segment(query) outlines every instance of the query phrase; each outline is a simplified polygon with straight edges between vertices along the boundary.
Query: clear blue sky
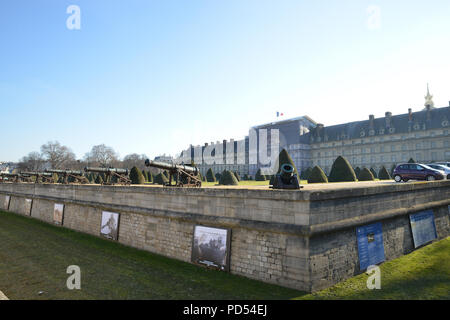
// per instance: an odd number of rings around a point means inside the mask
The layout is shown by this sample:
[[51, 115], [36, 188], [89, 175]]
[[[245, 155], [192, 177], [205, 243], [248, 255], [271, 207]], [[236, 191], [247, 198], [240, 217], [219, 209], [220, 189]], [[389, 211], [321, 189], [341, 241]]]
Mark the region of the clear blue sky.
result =
[[[276, 111], [284, 112], [286, 118], [307, 115], [326, 125], [366, 119], [368, 115], [383, 116], [385, 111], [405, 114], [410, 106], [416, 111], [422, 109], [428, 81], [437, 107], [446, 106], [450, 98], [449, 76], [450, 72], [450, 1], [334, 0], [323, 1], [207, 0], [82, 0], [16, 0], [0, 2], [0, 100], [1, 134], [0, 161], [15, 161], [50, 140], [56, 140], [70, 147], [80, 158], [95, 145], [103, 143], [114, 148], [122, 157], [130, 153], [146, 154], [151, 157], [163, 153], [176, 153], [189, 146], [218, 140], [244, 137], [251, 126], [275, 120]], [[70, 30], [66, 27], [67, 7], [73, 3], [81, 8], [81, 30]], [[372, 5], [380, 7], [379, 27], [372, 28], [369, 23], [375, 16], [366, 9]]]

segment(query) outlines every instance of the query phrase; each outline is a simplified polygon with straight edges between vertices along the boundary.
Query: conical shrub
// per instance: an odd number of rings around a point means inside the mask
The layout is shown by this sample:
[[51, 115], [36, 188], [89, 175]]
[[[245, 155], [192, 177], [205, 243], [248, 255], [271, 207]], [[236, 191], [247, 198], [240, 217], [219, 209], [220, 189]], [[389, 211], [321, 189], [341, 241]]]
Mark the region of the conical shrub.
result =
[[379, 171], [378, 176], [379, 179], [382, 180], [388, 180], [392, 179], [392, 178], [387, 170], [384, 166], [382, 166]]
[[266, 179], [265, 175], [262, 175], [261, 170], [262, 169], [258, 169], [257, 173], [256, 171], [255, 180], [258, 181], [265, 181]]
[[161, 173], [157, 174], [154, 178], [154, 183], [158, 184], [163, 185], [167, 184], [169, 180], [168, 179], [163, 173]]
[[207, 183], [208, 182], [216, 182], [216, 179], [214, 174], [212, 168], [209, 168], [206, 174]]
[[365, 168], [364, 167], [361, 171], [359, 178], [359, 181], [371, 181], [375, 180], [375, 179], [372, 173], [369, 169]]
[[219, 180], [219, 184], [224, 185], [238, 185], [239, 183], [234, 174], [230, 171], [224, 171], [222, 175], [221, 174], [221, 179]]
[[315, 166], [311, 171], [311, 173], [308, 178], [308, 183], [328, 183], [328, 179], [326, 175], [322, 169], [318, 166]]
[[332, 166], [328, 180], [330, 181], [328, 182], [336, 182], [355, 181], [357, 180], [356, 175], [348, 160], [341, 156], [339, 156], [334, 162]]
[[361, 170], [359, 167], [356, 167], [354, 170], [355, 174], [357, 179], [359, 179], [359, 177]]
[[376, 179], [378, 176], [374, 168], [371, 168], [370, 170], [374, 178]]
[[294, 174], [295, 174], [299, 177], [297, 169], [291, 157], [288, 152], [284, 149], [282, 149], [279, 154], [277, 159], [278, 163], [278, 168], [277, 173], [278, 175], [281, 171], [281, 169], [282, 165], [287, 163], [292, 165], [294, 169], [293, 175]]
[[143, 184], [145, 183], [145, 179], [141, 171], [135, 166], [131, 169], [130, 174], [131, 185], [132, 184]]

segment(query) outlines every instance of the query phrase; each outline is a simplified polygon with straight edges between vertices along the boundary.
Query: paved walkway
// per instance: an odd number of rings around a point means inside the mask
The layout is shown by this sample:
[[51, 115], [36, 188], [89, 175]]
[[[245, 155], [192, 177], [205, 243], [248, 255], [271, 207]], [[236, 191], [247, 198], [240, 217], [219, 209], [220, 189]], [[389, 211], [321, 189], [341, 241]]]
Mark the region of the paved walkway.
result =
[[5, 296], [1, 290], [0, 293], [0, 300], [9, 300], [6, 296], [6, 294]]

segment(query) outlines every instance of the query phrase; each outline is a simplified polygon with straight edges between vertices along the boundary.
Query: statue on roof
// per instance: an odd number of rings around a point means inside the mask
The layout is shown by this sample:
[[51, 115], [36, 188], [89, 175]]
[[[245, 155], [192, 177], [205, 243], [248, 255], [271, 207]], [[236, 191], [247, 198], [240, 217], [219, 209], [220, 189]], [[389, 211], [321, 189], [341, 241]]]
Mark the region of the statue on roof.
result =
[[425, 107], [431, 106], [429, 107], [434, 108], [434, 103], [432, 99], [434, 97], [430, 94], [429, 90], [429, 86], [427, 82], [427, 95], [425, 97], [425, 105], [424, 103]]

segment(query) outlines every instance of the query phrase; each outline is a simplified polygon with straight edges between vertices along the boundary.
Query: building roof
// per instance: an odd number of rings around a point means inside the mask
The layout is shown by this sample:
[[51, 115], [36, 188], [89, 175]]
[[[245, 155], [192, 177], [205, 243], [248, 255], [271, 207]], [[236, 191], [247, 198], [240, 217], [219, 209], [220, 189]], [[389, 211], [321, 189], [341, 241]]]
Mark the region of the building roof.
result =
[[391, 134], [407, 133], [417, 131], [435, 129], [449, 127], [450, 113], [450, 107], [434, 108], [428, 107], [424, 111], [412, 112], [410, 108], [409, 113], [392, 116], [390, 112], [386, 112], [385, 117], [379, 118], [375, 118], [370, 115], [368, 120], [353, 122], [325, 127], [320, 123], [314, 128], [310, 128], [309, 138], [311, 142], [336, 141], [350, 139], [354, 139]]

